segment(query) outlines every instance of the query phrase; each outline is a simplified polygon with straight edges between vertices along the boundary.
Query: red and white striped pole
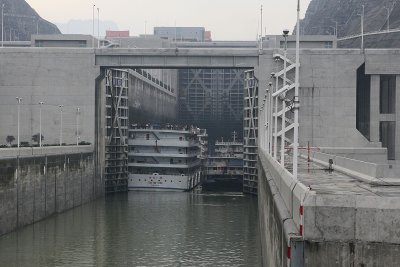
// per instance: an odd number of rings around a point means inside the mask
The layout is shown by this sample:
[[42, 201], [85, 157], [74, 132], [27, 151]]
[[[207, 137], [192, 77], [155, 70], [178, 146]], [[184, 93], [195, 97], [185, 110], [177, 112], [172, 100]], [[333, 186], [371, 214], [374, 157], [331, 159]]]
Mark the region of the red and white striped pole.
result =
[[304, 234], [303, 224], [304, 226], [304, 211], [303, 200], [301, 200], [301, 203], [299, 209], [300, 218], [299, 233], [299, 234], [302, 238]]

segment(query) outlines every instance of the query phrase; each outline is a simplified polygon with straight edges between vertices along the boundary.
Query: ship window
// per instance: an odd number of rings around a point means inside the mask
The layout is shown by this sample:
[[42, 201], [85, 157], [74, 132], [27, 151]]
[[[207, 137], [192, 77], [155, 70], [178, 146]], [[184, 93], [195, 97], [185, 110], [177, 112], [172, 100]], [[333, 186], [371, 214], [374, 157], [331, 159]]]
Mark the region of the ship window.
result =
[[147, 133], [146, 136], [146, 140], [149, 140], [150, 135]]
[[179, 137], [179, 140], [182, 141], [184, 139], [181, 137]]
[[171, 182], [172, 184], [172, 179]]
[[138, 180], [141, 181], [141, 179]]

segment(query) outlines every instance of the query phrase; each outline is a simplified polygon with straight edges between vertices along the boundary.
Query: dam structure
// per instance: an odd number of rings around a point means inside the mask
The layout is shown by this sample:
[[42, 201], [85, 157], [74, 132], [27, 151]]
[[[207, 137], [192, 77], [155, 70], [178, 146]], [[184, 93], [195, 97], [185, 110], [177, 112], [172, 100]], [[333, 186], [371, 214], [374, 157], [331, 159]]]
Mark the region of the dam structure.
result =
[[[337, 49], [333, 38], [302, 37], [300, 41], [299, 64], [296, 64], [293, 40], [287, 39], [289, 45], [282, 47], [282, 37], [265, 37], [263, 48], [189, 47], [133, 48], [4, 48], [0, 50], [0, 119], [2, 123], [0, 139], [5, 139], [12, 129], [16, 129], [17, 114], [9, 111], [16, 106], [15, 97], [23, 98], [22, 112], [30, 116], [21, 117], [21, 140], [29, 140], [40, 127], [36, 114], [43, 108], [47, 117], [42, 129], [48, 144], [59, 142], [59, 104], [64, 106], [66, 123], [71, 124], [64, 140], [69, 144], [74, 144], [76, 140], [91, 143], [85, 151], [67, 151], [63, 146], [57, 155], [64, 155], [64, 164], [59, 163], [50, 175], [46, 164], [39, 164], [37, 175], [12, 163], [6, 165], [8, 176], [7, 190], [0, 191], [1, 198], [8, 201], [8, 210], [14, 210], [20, 191], [15, 185], [21, 172], [30, 177], [45, 177], [45, 182], [55, 178], [56, 189], [69, 179], [61, 172], [68, 169], [68, 154], [82, 154], [74, 168], [87, 171], [93, 169], [92, 183], [77, 178], [71, 183], [90, 188], [96, 197], [105, 193], [124, 191], [126, 155], [126, 108], [129, 96], [124, 96], [125, 84], [116, 80], [128, 80], [129, 70], [211, 68], [238, 69], [246, 71], [245, 87], [255, 92], [244, 97], [249, 101], [247, 130], [252, 132], [251, 161], [258, 170], [248, 185], [257, 191], [263, 266], [320, 266], [335, 263], [342, 266], [398, 266], [400, 207], [400, 148], [400, 131], [396, 130], [399, 118], [400, 82], [399, 51], [395, 49], [383, 50]], [[293, 176], [293, 136], [295, 103], [299, 105], [299, 135], [298, 176]], [[118, 159], [121, 176], [107, 176], [111, 154], [111, 147], [120, 147]], [[6, 229], [3, 234], [15, 229], [15, 218], [6, 210], [1, 210], [1, 229]], [[33, 207], [31, 200], [45, 194], [40, 190], [24, 195], [25, 207]], [[5, 158], [17, 160], [24, 156], [22, 148], [7, 151]], [[55, 190], [56, 199], [69, 199], [68, 186]], [[117, 94], [107, 94], [107, 86], [119, 89]], [[80, 192], [78, 185], [71, 195], [77, 200]], [[34, 222], [37, 219], [25, 219], [18, 227]], [[296, 84], [299, 88], [298, 103], [293, 94]], [[116, 78], [106, 82], [110, 70], [119, 70], [111, 74]], [[38, 149], [30, 149], [29, 156], [36, 155]], [[42, 158], [47, 154], [44, 148], [39, 148]], [[299, 72], [297, 85], [295, 76], [296, 67]], [[43, 107], [37, 104], [42, 101], [49, 104]], [[163, 82], [158, 81], [158, 86], [165, 87]], [[54, 161], [43, 159], [48, 164]], [[76, 131], [77, 119], [80, 127]]]

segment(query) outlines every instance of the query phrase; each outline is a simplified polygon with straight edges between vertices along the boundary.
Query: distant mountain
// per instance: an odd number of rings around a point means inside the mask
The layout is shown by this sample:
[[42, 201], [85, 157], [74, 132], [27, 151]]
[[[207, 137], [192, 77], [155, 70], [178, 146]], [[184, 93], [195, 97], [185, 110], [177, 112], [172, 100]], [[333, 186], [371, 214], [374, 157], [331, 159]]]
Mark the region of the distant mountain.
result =
[[[4, 3], [4, 40], [7, 41], [27, 41], [31, 40], [31, 34], [59, 34], [60, 32], [57, 26], [41, 18], [39, 14], [24, 0], [1, 0], [0, 5]], [[1, 26], [1, 20], [0, 23]]]
[[[312, 0], [307, 10], [305, 17], [301, 23], [301, 33], [313, 35], [320, 34], [324, 35], [331, 34], [335, 34], [337, 21], [337, 33], [339, 38], [359, 34], [361, 33], [361, 23], [362, 5], [364, 5], [364, 33], [379, 31], [386, 31], [388, 24], [388, 13], [389, 15], [389, 25], [390, 29], [395, 29], [400, 27], [400, 0]], [[365, 47], [379, 47], [383, 48], [396, 47], [400, 47], [400, 32], [393, 34], [388, 34], [376, 35], [365, 38]], [[360, 38], [346, 41], [339, 42], [338, 45], [342, 47], [360, 47]]]
[[[93, 31], [93, 21], [91, 20], [70, 20], [69, 22], [65, 23], [57, 23], [57, 25], [63, 34], [88, 34], [92, 35]], [[118, 26], [115, 22], [111, 21], [100, 21], [100, 36], [105, 36], [105, 31], [108, 30], [118, 30]], [[97, 37], [97, 19], [95, 22], [95, 34]]]

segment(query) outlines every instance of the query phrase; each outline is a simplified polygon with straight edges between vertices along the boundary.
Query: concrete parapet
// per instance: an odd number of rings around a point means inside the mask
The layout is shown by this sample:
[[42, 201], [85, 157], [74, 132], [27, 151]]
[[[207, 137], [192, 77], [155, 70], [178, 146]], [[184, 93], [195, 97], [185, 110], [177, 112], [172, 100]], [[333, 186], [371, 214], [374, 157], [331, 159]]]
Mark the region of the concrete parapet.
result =
[[48, 147], [32, 147], [10, 148], [0, 148], [0, 159], [5, 158], [27, 157], [38, 155], [58, 155], [62, 154], [81, 153], [88, 153], [93, 152], [94, 148], [90, 145], [83, 145], [81, 146], [64, 146], [60, 147], [56, 146]]
[[[389, 168], [389, 164], [379, 164], [368, 162], [358, 160], [340, 156], [313, 151], [311, 153], [311, 157], [312, 161], [316, 162], [321, 165], [327, 167], [329, 166], [329, 162], [330, 158], [333, 162], [332, 166], [334, 170], [338, 171], [357, 179], [371, 184], [381, 185], [383, 184], [388, 184], [380, 179], [385, 177], [385, 170]], [[302, 154], [303, 159], [308, 157], [306, 155]]]
[[333, 154], [335, 155], [362, 161], [380, 164], [387, 164], [388, 161], [387, 156], [387, 148], [381, 147], [364, 147], [360, 148], [346, 147], [321, 147], [319, 150], [320, 152], [328, 154]]
[[305, 185], [295, 180], [290, 172], [289, 172], [278, 163], [269, 155], [265, 153], [259, 153], [260, 161], [261, 165], [264, 170], [268, 170], [268, 174], [271, 174], [268, 178], [272, 180], [277, 188], [277, 191], [280, 195], [281, 199], [284, 204], [286, 209], [296, 225], [297, 229], [299, 229], [301, 222], [301, 220], [299, 212], [301, 203], [303, 202], [307, 194], [315, 194], [315, 192], [310, 191]]

